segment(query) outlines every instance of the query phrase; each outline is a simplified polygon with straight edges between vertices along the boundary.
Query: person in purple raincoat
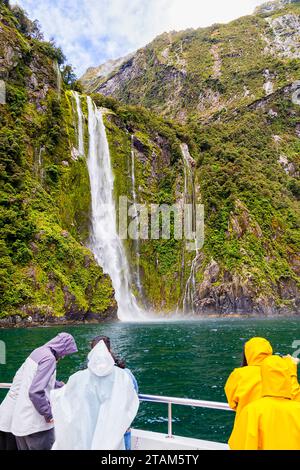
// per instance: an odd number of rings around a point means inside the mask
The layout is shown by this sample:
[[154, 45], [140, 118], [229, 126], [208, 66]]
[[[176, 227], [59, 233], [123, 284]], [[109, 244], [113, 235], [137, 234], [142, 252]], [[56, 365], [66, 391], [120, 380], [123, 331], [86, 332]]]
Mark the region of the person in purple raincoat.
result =
[[53, 339], [41, 347], [34, 350], [17, 372], [14, 378], [12, 386], [5, 399], [0, 406], [0, 431], [13, 434], [16, 438], [17, 446], [19, 450], [50, 450], [54, 442], [54, 423], [49, 399], [51, 390], [62, 387], [64, 384], [56, 380], [56, 369], [57, 361], [63, 357], [77, 352], [77, 347], [74, 339], [70, 334], [64, 333], [60, 333]]

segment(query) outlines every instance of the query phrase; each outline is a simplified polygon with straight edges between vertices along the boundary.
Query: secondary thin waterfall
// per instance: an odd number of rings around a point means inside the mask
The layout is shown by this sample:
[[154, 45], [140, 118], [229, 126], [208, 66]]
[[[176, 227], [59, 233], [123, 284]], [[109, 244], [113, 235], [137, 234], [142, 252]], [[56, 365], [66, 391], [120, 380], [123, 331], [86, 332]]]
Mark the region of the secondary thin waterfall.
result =
[[92, 213], [91, 237], [90, 246], [98, 263], [110, 277], [115, 291], [115, 295], [118, 306], [118, 316], [121, 321], [129, 321], [142, 320], [144, 316], [143, 312], [139, 307], [135, 298], [131, 291], [129, 271], [125, 252], [120, 238], [117, 231], [116, 216], [116, 210], [113, 196], [114, 184], [114, 179], [111, 164], [109, 148], [103, 118], [102, 111], [97, 109], [90, 97], [87, 96], [88, 112], [89, 149], [87, 162], [90, 180]]
[[[188, 144], [181, 144], [181, 148], [184, 164], [184, 204], [192, 204], [193, 208], [193, 219], [195, 219], [195, 193], [193, 173], [192, 165], [191, 164], [192, 158], [189, 152]], [[194, 300], [196, 285], [196, 269], [197, 261], [199, 253], [197, 243], [197, 239], [195, 234], [195, 243], [196, 255], [192, 263], [191, 272], [186, 284], [183, 302], [183, 313], [194, 313]]]
[[[136, 182], [135, 175], [135, 156], [133, 142], [133, 136], [131, 136], [132, 145], [131, 150], [131, 176], [132, 188], [133, 210], [134, 210], [133, 217], [137, 219], [139, 215], [137, 204]], [[138, 236], [134, 243], [135, 248], [135, 252], [137, 261], [136, 272], [136, 286], [140, 296], [142, 297], [142, 288], [140, 270], [140, 241]]]
[[72, 91], [72, 95], [74, 98], [76, 104], [77, 118], [78, 119], [77, 126], [77, 141], [78, 146], [77, 150], [80, 157], [85, 155], [84, 142], [84, 116], [82, 110], [81, 101], [80, 96], [78, 92]]
[[59, 97], [61, 96], [62, 80], [61, 72], [60, 69], [59, 65], [57, 61], [55, 61], [54, 64], [54, 69], [56, 73], [57, 83], [57, 90]]

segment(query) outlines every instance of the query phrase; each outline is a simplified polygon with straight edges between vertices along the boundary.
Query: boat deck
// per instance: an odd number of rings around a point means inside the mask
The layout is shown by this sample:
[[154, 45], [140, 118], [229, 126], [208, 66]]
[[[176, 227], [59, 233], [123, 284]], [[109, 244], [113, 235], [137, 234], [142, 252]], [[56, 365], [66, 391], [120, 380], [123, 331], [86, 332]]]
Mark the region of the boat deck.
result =
[[215, 442], [177, 436], [168, 437], [168, 436], [164, 434], [134, 429], [132, 431], [132, 450], [180, 450], [184, 451], [195, 450], [227, 450], [229, 449], [228, 445]]

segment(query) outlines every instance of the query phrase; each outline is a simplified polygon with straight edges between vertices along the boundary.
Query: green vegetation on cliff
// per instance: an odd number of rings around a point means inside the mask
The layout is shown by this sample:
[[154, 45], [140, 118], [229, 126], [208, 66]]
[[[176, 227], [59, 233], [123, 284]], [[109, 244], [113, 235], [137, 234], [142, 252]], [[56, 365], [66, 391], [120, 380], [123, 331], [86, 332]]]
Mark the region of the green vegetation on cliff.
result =
[[63, 87], [60, 91], [56, 63], [63, 61], [63, 54], [54, 45], [37, 38], [38, 29], [18, 7], [10, 9], [0, 2], [0, 55], [3, 59], [1, 63], [0, 78], [6, 82], [7, 103], [0, 105], [0, 267], [0, 317], [13, 316], [30, 317], [38, 321], [63, 316], [83, 319], [92, 315], [103, 319], [115, 305], [111, 283], [96, 263], [91, 253], [84, 245], [88, 238], [90, 199], [89, 181], [85, 161], [81, 158], [75, 160], [71, 157], [73, 148], [76, 144], [70, 94], [66, 94]]
[[[222, 269], [217, 278], [220, 284], [226, 284], [226, 276], [232, 284], [232, 277], [241, 278], [237, 283], [245, 286], [244, 296], [261, 304], [261, 311], [275, 311], [278, 306], [289, 308], [296, 313], [299, 307], [300, 267], [299, 249], [300, 245], [299, 231], [300, 225], [299, 182], [299, 141], [300, 107], [292, 104], [292, 89], [279, 93], [265, 102], [259, 102], [251, 108], [245, 108], [237, 115], [228, 116], [205, 127], [194, 125], [193, 132], [199, 148], [198, 170], [201, 183], [201, 191], [206, 210], [206, 241], [203, 250], [208, 259], [214, 258]], [[221, 293], [216, 285], [217, 298]], [[205, 265], [199, 271], [203, 273]]]

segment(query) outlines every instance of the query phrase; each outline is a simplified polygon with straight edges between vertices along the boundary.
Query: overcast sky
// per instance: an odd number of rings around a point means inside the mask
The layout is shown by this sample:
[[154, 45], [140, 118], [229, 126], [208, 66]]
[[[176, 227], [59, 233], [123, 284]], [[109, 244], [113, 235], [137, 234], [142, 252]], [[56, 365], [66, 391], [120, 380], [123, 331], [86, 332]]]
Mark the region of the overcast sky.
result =
[[23, 7], [28, 13], [31, 19], [39, 19], [46, 38], [54, 37], [57, 44], [61, 46], [68, 60], [74, 67], [79, 76], [90, 66], [96, 66], [110, 59], [119, 58], [145, 45], [158, 35], [166, 31], [177, 30], [207, 26], [219, 22], [226, 22], [244, 15], [252, 13], [256, 6], [265, 2], [265, 0], [15, 0], [11, 0]]

